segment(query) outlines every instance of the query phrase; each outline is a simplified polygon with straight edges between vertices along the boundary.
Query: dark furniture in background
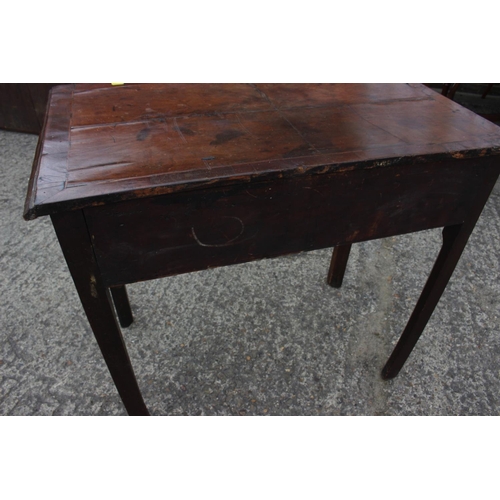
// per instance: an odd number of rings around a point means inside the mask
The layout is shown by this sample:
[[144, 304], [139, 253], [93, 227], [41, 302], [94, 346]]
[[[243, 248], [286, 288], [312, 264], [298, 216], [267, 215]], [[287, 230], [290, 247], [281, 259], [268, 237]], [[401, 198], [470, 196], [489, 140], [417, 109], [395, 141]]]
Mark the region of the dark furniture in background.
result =
[[38, 84], [12, 83], [0, 83], [0, 128], [13, 131], [37, 134], [41, 131], [45, 114], [49, 92], [52, 87], [59, 84], [43, 83]]
[[443, 292], [500, 172], [500, 128], [422, 85], [390, 84], [325, 85], [231, 85], [126, 85], [122, 87], [95, 85], [71, 85], [54, 88], [46, 124], [40, 138], [26, 200], [25, 219], [50, 215], [85, 312], [126, 409], [130, 415], [148, 415], [120, 330], [133, 321], [125, 287], [128, 283], [321, 248], [335, 247], [327, 280], [333, 286], [341, 286], [351, 244], [443, 226], [443, 246], [409, 322], [381, 374], [386, 380], [397, 375], [416, 343]]
[[[459, 83], [445, 83], [447, 84], [443, 84], [442, 92], [442, 96], [443, 95], [450, 98], [450, 99], [454, 99], [455, 94], [459, 88], [461, 84]], [[490, 83], [491, 84], [485, 84], [485, 88], [481, 96], [482, 99], [485, 99], [488, 94], [492, 89], [494, 84]]]

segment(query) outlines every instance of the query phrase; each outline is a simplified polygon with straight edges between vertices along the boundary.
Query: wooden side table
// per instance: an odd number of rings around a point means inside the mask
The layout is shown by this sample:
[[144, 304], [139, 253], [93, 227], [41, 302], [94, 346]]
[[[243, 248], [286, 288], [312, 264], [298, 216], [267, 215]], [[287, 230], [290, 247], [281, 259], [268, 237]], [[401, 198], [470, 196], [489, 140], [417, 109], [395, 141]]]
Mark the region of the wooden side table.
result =
[[116, 319], [125, 328], [133, 320], [124, 285], [134, 282], [320, 248], [335, 247], [328, 279], [331, 285], [340, 286], [352, 243], [443, 226], [443, 246], [406, 328], [382, 372], [384, 379], [396, 376], [415, 345], [442, 294], [500, 172], [500, 128], [420, 84], [285, 85], [280, 84], [176, 85], [136, 85], [114, 87], [107, 85], [66, 85], [53, 88], [32, 171], [25, 211], [25, 219], [50, 215], [85, 312], [128, 414], [148, 415]]

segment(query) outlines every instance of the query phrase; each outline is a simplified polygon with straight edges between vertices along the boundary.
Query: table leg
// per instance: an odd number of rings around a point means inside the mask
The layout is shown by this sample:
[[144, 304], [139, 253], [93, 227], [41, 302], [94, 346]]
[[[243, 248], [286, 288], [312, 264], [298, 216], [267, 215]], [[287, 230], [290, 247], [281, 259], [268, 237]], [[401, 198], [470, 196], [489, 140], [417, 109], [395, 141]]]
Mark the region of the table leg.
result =
[[491, 83], [487, 85], [487, 87], [480, 98], [485, 99], [488, 93], [489, 93], [493, 86]]
[[125, 328], [129, 326], [133, 321], [133, 317], [125, 285], [119, 286], [110, 288], [111, 293], [115, 307], [121, 327]]
[[64, 255], [89, 322], [114, 382], [129, 415], [149, 415], [141, 394], [113, 308], [109, 289], [104, 284], [95, 259], [91, 242], [84, 216], [82, 211], [75, 211], [52, 215], [52, 221]]
[[432, 314], [457, 264], [472, 230], [463, 224], [445, 227], [443, 231], [443, 245], [420, 297], [404, 331], [394, 350], [382, 371], [382, 378], [387, 379], [394, 378], [400, 371], [419, 338]]
[[402, 335], [382, 371], [382, 378], [387, 379], [394, 378], [400, 371], [424, 329], [438, 302], [447, 285], [488, 198], [499, 176], [499, 168], [493, 159], [491, 165], [481, 171], [483, 182], [477, 193], [477, 197], [474, 204], [470, 207], [469, 216], [462, 224], [448, 226], [443, 229], [443, 244], [439, 254], [414, 310]]
[[342, 284], [351, 248], [351, 244], [348, 244], [335, 247], [333, 252], [329, 270], [327, 279], [327, 283], [331, 286], [336, 288], [340, 288]]

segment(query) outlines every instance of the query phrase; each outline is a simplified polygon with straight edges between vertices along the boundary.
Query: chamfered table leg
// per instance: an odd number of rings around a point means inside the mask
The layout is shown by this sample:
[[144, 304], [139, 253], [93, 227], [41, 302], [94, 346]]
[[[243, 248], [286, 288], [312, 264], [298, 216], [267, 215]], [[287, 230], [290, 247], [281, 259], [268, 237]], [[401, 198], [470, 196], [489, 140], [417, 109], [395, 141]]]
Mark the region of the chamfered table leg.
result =
[[498, 169], [493, 163], [481, 172], [483, 180], [481, 187], [478, 189], [476, 201], [470, 208], [469, 217], [461, 224], [448, 226], [443, 229], [443, 245], [419, 299], [403, 333], [382, 371], [382, 378], [389, 379], [397, 376], [418, 340], [435, 308], [456, 266], [486, 202], [498, 178]]
[[129, 326], [133, 321], [133, 317], [125, 285], [110, 288], [111, 293], [115, 307], [121, 327], [125, 328]]
[[342, 284], [351, 248], [351, 244], [348, 244], [335, 247], [333, 252], [329, 270], [327, 279], [327, 283], [331, 286], [336, 288], [340, 288]]
[[419, 338], [432, 314], [456, 266], [472, 230], [470, 227], [461, 224], [443, 228], [443, 245], [424, 288], [405, 329], [394, 350], [382, 371], [382, 378], [387, 379], [394, 378], [400, 371]]
[[67, 263], [89, 322], [114, 382], [129, 415], [150, 415], [143, 400], [114, 311], [109, 290], [103, 283], [94, 255], [85, 219], [82, 210], [51, 215], [54, 227]]

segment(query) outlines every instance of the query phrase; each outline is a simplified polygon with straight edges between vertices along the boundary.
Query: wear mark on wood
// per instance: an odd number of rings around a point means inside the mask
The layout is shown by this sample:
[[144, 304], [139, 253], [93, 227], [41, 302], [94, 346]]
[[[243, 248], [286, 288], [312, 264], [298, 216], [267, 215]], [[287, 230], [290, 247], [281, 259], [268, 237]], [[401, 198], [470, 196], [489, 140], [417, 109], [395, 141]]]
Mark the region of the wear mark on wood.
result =
[[136, 137], [137, 141], [143, 141], [150, 135], [151, 131], [152, 130], [148, 127], [147, 127], [140, 130]]
[[254, 198], [258, 198], [258, 196], [256, 196], [248, 191], [249, 190], [245, 190], [246, 193], [250, 196]]
[[243, 135], [246, 135], [242, 132], [237, 130], [226, 130], [222, 132], [217, 134], [215, 140], [211, 141], [209, 145], [222, 145]]
[[174, 118], [173, 122], [174, 124], [174, 128], [177, 132], [184, 143], [187, 143], [187, 141], [177, 122], [177, 118]]
[[96, 280], [95, 276], [92, 274], [90, 277], [90, 292], [92, 297], [96, 299], [98, 298], [98, 294], [96, 284], [97, 283]]
[[196, 133], [192, 130], [186, 127], [179, 127], [179, 129], [182, 133], [183, 135], [188, 136], [194, 136], [195, 134]]
[[226, 216], [221, 219], [229, 219], [236, 220], [241, 226], [238, 234], [232, 238], [225, 242], [221, 243], [205, 243], [200, 240], [195, 231], [194, 227], [191, 227], [191, 232], [195, 240], [200, 246], [205, 247], [223, 247], [228, 246], [235, 242], [236, 240], [240, 238], [244, 231], [245, 227], [244, 223], [240, 218], [233, 216]]

